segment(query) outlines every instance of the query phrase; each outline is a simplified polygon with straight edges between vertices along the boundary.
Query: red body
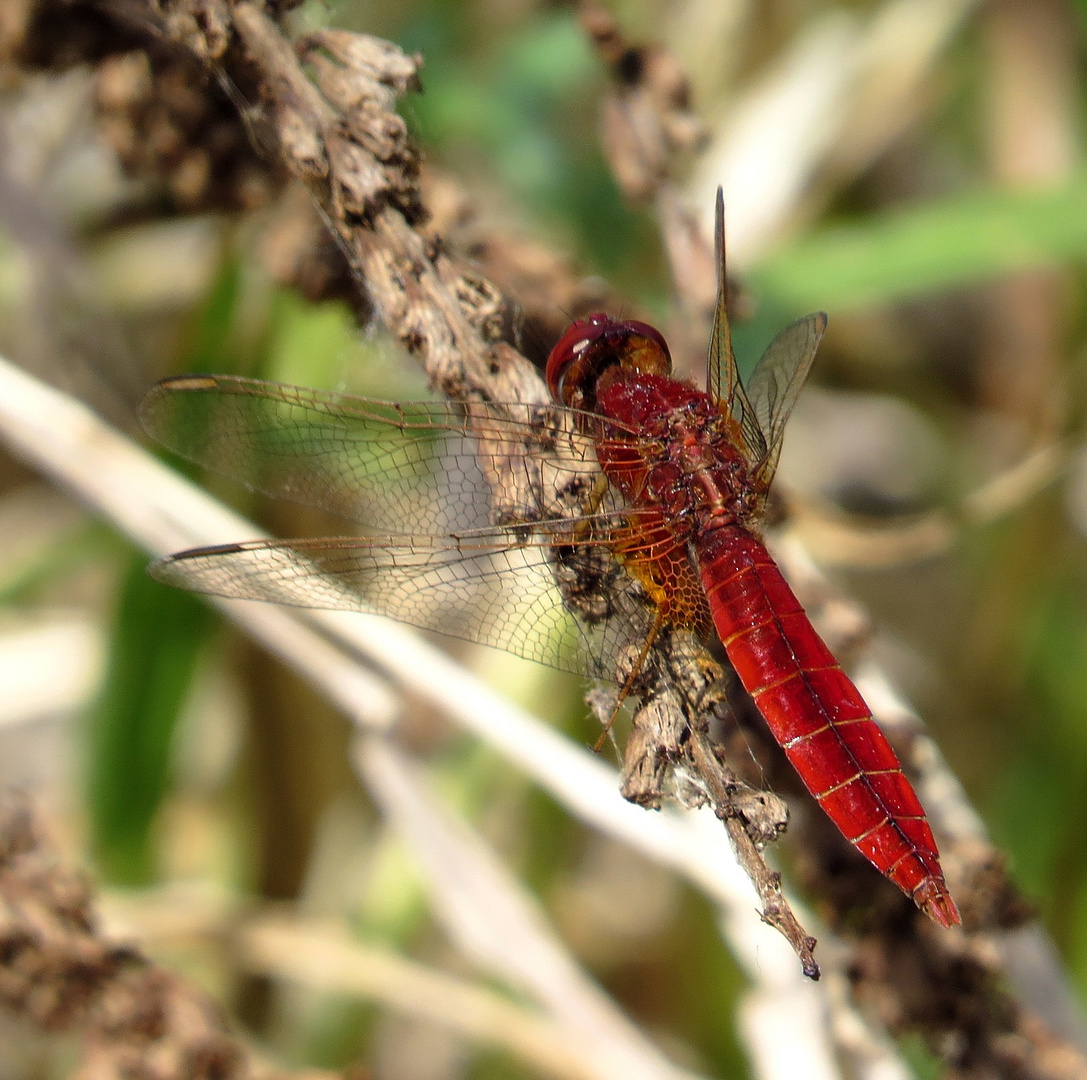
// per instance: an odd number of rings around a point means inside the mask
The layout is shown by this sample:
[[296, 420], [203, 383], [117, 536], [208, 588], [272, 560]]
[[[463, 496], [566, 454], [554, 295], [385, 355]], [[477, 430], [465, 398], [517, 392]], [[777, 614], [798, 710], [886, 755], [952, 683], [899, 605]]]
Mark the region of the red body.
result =
[[[614, 322], [601, 314], [573, 327], [554, 349], [548, 371], [552, 392], [563, 400], [615, 421], [617, 431], [641, 433], [637, 444], [626, 437], [600, 443], [600, 466], [631, 507], [657, 511], [654, 544], [623, 555], [635, 575], [647, 584], [666, 621], [704, 632], [707, 613], [735, 671], [804, 784], [846, 838], [936, 921], [946, 927], [960, 920], [940, 869], [937, 847], [921, 805], [896, 756], [860, 694], [817, 633], [756, 532], [766, 484], [736, 422], [720, 401], [688, 384], [661, 373], [671, 365], [662, 337], [643, 324]], [[669, 530], [673, 544], [660, 543], [660, 529]], [[693, 580], [702, 588], [692, 600]]]
[[940, 870], [936, 844], [919, 800], [902, 771], [899, 762], [858, 691], [813, 628], [796, 597], [760, 541], [744, 529], [732, 525], [710, 530], [696, 541], [700, 570], [716, 629], [734, 669], [803, 782], [841, 832], [874, 865], [944, 926], [960, 921]]

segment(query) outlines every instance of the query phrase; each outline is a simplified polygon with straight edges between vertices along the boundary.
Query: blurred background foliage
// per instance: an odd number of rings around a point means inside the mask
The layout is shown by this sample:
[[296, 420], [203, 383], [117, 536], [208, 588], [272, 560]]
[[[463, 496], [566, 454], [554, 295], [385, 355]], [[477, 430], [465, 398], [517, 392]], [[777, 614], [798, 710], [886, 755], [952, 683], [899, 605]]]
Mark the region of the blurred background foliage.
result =
[[[1087, 2], [900, 3], [872, 0], [626, 0], [611, 7], [632, 40], [660, 40], [692, 77], [695, 106], [713, 136], [704, 161], [692, 165], [692, 196], [708, 205], [713, 183], [748, 152], [765, 163], [740, 120], [775, 86], [790, 85], [823, 109], [767, 114], [773, 146], [811, 146], [771, 176], [798, 173], [758, 231], [744, 232], [760, 207], [741, 190], [727, 202], [752, 316], [736, 337], [749, 359], [785, 319], [815, 308], [831, 313], [831, 331], [787, 443], [781, 478], [801, 533], [836, 577], [867, 606], [878, 632], [875, 648], [933, 732], [1040, 911], [1081, 991], [1087, 993], [1087, 454], [1084, 432], [1087, 175], [1083, 160]], [[359, 934], [448, 962], [408, 859], [369, 808], [345, 764], [345, 726], [292, 677], [217, 621], [202, 604], [148, 582], [138, 556], [6, 458], [0, 461], [0, 774], [49, 793], [107, 886], [151, 886], [227, 905], [256, 897], [298, 899], [307, 911], [348, 914]], [[85, 261], [86, 277], [45, 275], [8, 192], [0, 264], [0, 344], [15, 360], [55, 373], [92, 372], [93, 399], [129, 425], [140, 390], [165, 373], [221, 369], [397, 399], [426, 394], [421, 376], [377, 339], [360, 335], [345, 305], [311, 304], [273, 286], [259, 264], [262, 219], [128, 213], [140, 201], [95, 133], [85, 82], [72, 75], [6, 89], [3, 122], [9, 172], [33, 189], [40, 209]], [[673, 299], [652, 213], [623, 202], [599, 147], [598, 101], [607, 79], [568, 6], [523, 0], [348, 0], [304, 6], [299, 22], [374, 32], [424, 56], [424, 90], [402, 106], [429, 163], [456, 176], [491, 217], [570, 254], [583, 274], [604, 277], [639, 311], [667, 321]], [[409, 709], [406, 738], [434, 763], [448, 799], [466, 811], [538, 893], [585, 964], [678, 1059], [716, 1076], [745, 1074], [731, 1020], [742, 985], [705, 902], [659, 869], [585, 831], [503, 763], [421, 709]], [[405, 1042], [402, 1021], [352, 1003], [273, 989], [181, 935], [162, 951], [224, 995], [287, 1061], [327, 1066], [369, 1060], [379, 1076], [518, 1076], [510, 1060], [469, 1052], [440, 1034]], [[595, 738], [574, 679], [456, 642], [449, 647], [508, 693], [585, 742]], [[210, 481], [275, 532], [297, 533], [315, 524], [297, 509], [266, 506]], [[878, 56], [880, 26], [919, 71], [875, 62], [830, 94], [826, 72]], [[941, 543], [913, 545], [910, 525], [939, 520]]]

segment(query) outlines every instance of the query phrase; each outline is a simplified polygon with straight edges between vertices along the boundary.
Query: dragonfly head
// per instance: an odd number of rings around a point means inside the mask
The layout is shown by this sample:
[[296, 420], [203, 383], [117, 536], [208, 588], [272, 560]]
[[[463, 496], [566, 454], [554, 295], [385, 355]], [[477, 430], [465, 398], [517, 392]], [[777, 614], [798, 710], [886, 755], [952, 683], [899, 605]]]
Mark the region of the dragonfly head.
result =
[[670, 353], [664, 338], [655, 328], [636, 320], [614, 320], [604, 313], [596, 313], [572, 324], [551, 351], [546, 368], [546, 377], [549, 389], [556, 401], [574, 408], [593, 411], [602, 379], [614, 379], [620, 372], [669, 375], [671, 371]]

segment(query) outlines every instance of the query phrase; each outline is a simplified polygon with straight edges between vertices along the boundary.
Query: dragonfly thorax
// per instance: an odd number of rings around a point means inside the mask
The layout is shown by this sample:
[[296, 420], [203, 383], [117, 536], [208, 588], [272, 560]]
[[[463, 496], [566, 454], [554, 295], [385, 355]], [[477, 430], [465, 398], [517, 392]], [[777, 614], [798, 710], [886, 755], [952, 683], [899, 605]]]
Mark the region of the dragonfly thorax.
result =
[[597, 404], [598, 412], [622, 427], [625, 433], [602, 443], [597, 453], [604, 472], [632, 506], [660, 508], [678, 529], [700, 531], [712, 522], [752, 525], [761, 513], [763, 500], [751, 473], [750, 463], [734, 437], [735, 424], [706, 393], [685, 382], [661, 375], [631, 375], [611, 380], [600, 393]]
[[731, 437], [728, 420], [717, 410], [710, 398], [703, 394], [703, 400], [688, 403], [662, 416], [658, 422], [647, 426], [661, 449], [659, 460], [648, 468], [645, 487], [647, 498], [675, 516], [690, 519], [694, 529], [699, 532], [712, 522], [718, 524], [735, 523], [749, 525], [760, 515], [763, 503], [752, 480], [748, 462]]

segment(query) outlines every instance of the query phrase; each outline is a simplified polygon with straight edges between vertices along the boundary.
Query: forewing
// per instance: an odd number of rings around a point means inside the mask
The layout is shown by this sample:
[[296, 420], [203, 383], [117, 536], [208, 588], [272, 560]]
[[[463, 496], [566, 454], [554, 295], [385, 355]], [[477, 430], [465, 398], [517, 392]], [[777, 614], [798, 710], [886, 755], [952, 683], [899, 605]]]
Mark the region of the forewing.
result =
[[[140, 407], [141, 422], [154, 438], [180, 455], [262, 493], [325, 509], [377, 532], [442, 534], [489, 524], [489, 515], [508, 521], [532, 521], [548, 514], [538, 503], [539, 491], [589, 487], [598, 469], [591, 437], [567, 425], [561, 458], [541, 453], [541, 444], [556, 431], [547, 429], [547, 407], [458, 405], [446, 402], [391, 403], [236, 377], [218, 376], [182, 376], [161, 382], [149, 392]], [[492, 505], [499, 483], [504, 497], [500, 508]]]
[[341, 538], [289, 541], [261, 541], [190, 550], [153, 563], [151, 573], [160, 582], [208, 594], [304, 607], [362, 611], [385, 615], [418, 627], [492, 646], [562, 669], [597, 677], [610, 677], [615, 651], [629, 640], [643, 641], [651, 621], [646, 605], [627, 605], [621, 619], [602, 589], [596, 617], [584, 622], [574, 619], [564, 606], [558, 584], [564, 573], [585, 572], [579, 561], [611, 573], [617, 567], [603, 546], [572, 539], [570, 545], [558, 549], [551, 543], [517, 543], [512, 530], [492, 528], [444, 544], [404, 536], [375, 539]]
[[753, 460], [760, 460], [766, 455], [766, 444], [755, 414], [739, 375], [731, 340], [731, 332], [727, 304], [728, 297], [723, 192], [718, 186], [715, 208], [715, 257], [717, 277], [717, 289], [708, 360], [707, 389], [714, 400], [724, 402], [728, 413], [739, 426], [748, 455]]
[[827, 325], [827, 316], [822, 312], [806, 316], [782, 330], [769, 345], [756, 367], [747, 385], [748, 399], [764, 437], [765, 449], [761, 457], [756, 459], [756, 475], [764, 487], [769, 485], [779, 458], [786, 423], [807, 378]]

